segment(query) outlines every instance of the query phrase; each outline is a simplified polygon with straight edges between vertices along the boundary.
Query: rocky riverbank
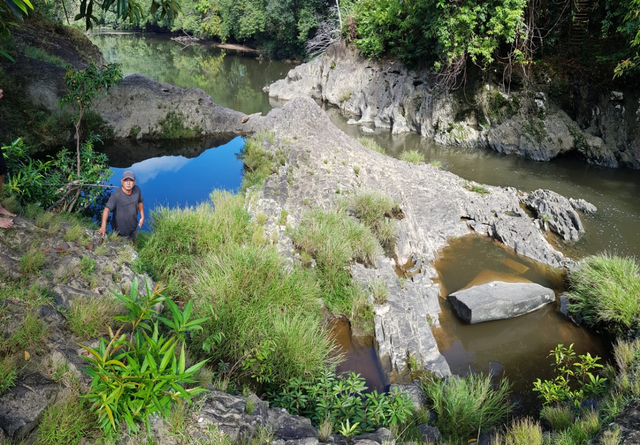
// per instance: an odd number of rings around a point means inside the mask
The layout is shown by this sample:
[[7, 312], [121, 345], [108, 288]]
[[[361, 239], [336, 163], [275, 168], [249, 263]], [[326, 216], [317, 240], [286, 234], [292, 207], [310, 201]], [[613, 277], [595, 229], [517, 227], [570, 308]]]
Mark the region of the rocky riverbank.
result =
[[637, 130], [637, 119], [640, 112], [639, 97], [634, 92], [596, 91], [586, 85], [576, 85], [573, 89], [563, 80], [559, 88], [550, 77], [536, 86], [536, 90], [506, 94], [498, 87], [489, 83], [446, 94], [437, 87], [432, 73], [411, 71], [398, 61], [376, 61], [365, 59], [342, 44], [332, 47], [323, 55], [290, 71], [285, 79], [273, 83], [268, 89], [271, 97], [282, 100], [290, 100], [298, 96], [307, 96], [337, 107], [351, 118], [351, 124], [387, 129], [394, 134], [413, 131], [442, 143], [493, 149], [501, 153], [514, 154], [538, 161], [547, 161], [564, 154], [575, 153], [590, 163], [610, 167], [640, 168], [640, 134]]

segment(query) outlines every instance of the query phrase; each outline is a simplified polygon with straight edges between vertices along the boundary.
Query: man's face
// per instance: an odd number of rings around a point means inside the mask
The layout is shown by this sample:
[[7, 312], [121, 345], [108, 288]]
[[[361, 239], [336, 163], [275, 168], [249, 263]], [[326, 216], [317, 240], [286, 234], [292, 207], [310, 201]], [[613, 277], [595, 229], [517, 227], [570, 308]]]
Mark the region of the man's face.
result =
[[135, 184], [135, 180], [128, 178], [127, 179], [123, 179], [122, 182], [123, 189], [128, 192], [131, 192]]

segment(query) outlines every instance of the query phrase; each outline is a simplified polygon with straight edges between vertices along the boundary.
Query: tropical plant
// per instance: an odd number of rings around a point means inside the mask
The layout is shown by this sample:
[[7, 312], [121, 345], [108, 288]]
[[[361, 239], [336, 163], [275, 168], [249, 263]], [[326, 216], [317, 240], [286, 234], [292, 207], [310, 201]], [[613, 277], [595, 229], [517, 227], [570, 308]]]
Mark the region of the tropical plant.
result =
[[[50, 157], [43, 159], [33, 158], [30, 153], [32, 148], [24, 144], [23, 139], [17, 139], [7, 146], [3, 146], [2, 150], [9, 168], [8, 185], [11, 192], [23, 206], [29, 203], [37, 203], [42, 209], [57, 207], [61, 210], [70, 212], [74, 209], [88, 213], [105, 197], [105, 189], [104, 184], [110, 177], [111, 171], [108, 167], [106, 155], [94, 151], [93, 145], [96, 138], [91, 138], [81, 145], [81, 152], [82, 172], [80, 177], [76, 177], [76, 161], [67, 149], [60, 150], [54, 158]], [[69, 193], [77, 187], [81, 193]]]
[[333, 372], [326, 370], [314, 380], [305, 380], [299, 377], [289, 380], [283, 390], [276, 394], [271, 394], [274, 406], [284, 407], [288, 412], [309, 417], [316, 428], [328, 422], [336, 432], [340, 432], [344, 436], [373, 431], [380, 426], [393, 427], [403, 424], [410, 419], [415, 409], [408, 395], [396, 389], [392, 392], [380, 394], [376, 391], [365, 393], [366, 389], [365, 380], [358, 374], [351, 372], [348, 376], [338, 375]]
[[604, 366], [596, 362], [601, 358], [599, 356], [592, 357], [589, 353], [577, 356], [572, 343], [568, 348], [559, 343], [549, 356], [554, 358], [553, 364], [555, 376], [552, 380], [545, 380], [537, 379], [534, 383], [533, 391], [538, 392], [545, 406], [552, 405], [571, 404], [576, 411], [580, 411], [583, 403], [587, 398], [601, 394], [604, 390], [607, 379], [591, 372]]
[[[191, 320], [192, 304], [188, 303], [182, 311], [170, 300], [163, 295], [163, 289], [157, 286], [152, 289], [146, 282], [146, 293], [138, 295], [138, 282], [135, 278], [129, 295], [119, 294], [114, 295], [127, 307], [127, 315], [114, 317], [122, 324], [115, 333], [109, 328], [109, 342], [102, 338], [97, 348], [81, 345], [89, 354], [87, 359], [91, 365], [84, 371], [92, 377], [90, 392], [85, 396], [92, 404], [90, 409], [96, 413], [100, 427], [109, 435], [114, 435], [123, 421], [130, 430], [135, 432], [139, 430], [137, 422], [143, 423], [150, 436], [149, 416], [155, 414], [167, 418], [173, 402], [180, 404], [205, 390], [199, 387], [187, 388], [185, 386], [196, 381], [195, 376], [206, 360], [186, 368], [185, 342], [187, 335], [199, 329], [205, 318]], [[171, 318], [159, 317], [155, 319], [157, 312], [153, 307], [164, 302], [170, 307]], [[167, 335], [160, 333], [159, 322], [170, 329]], [[127, 334], [125, 328], [131, 329]]]

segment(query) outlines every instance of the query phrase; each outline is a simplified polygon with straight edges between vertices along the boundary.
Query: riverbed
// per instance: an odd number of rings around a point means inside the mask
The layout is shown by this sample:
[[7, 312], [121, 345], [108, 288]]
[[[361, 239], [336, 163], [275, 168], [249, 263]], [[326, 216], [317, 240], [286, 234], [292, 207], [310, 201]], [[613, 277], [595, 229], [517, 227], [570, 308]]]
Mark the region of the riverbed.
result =
[[[441, 146], [415, 134], [397, 135], [347, 124], [347, 119], [335, 109], [326, 109], [332, 121], [349, 135], [375, 139], [390, 156], [399, 157], [404, 150], [415, 149], [423, 153], [427, 162], [437, 162], [444, 168], [466, 179], [492, 185], [514, 187], [525, 191], [546, 188], [570, 197], [587, 199], [598, 207], [597, 214], [583, 218], [587, 233], [579, 242], [565, 243], [552, 238], [557, 247], [571, 257], [578, 258], [605, 250], [624, 255], [637, 255], [640, 250], [640, 173], [632, 170], [613, 170], [592, 166], [572, 158], [561, 158], [548, 163], [535, 162], [486, 150]], [[465, 240], [441, 252], [441, 261], [437, 265], [443, 291], [441, 325], [435, 332], [440, 347], [454, 373], [482, 371], [508, 375], [528, 389], [534, 377], [545, 377], [549, 369], [548, 352], [558, 342], [575, 342], [579, 351], [602, 355], [606, 351], [598, 337], [576, 326], [558, 312], [555, 304], [529, 315], [512, 320], [472, 326], [463, 325], [453, 316], [444, 299], [448, 293], [467, 285], [483, 273], [493, 276], [506, 273], [499, 264], [512, 254], [486, 239], [479, 241]], [[185, 47], [164, 37], [132, 35], [122, 36], [99, 35], [91, 38], [103, 51], [108, 62], [122, 62], [125, 73], [137, 72], [156, 80], [184, 87], [198, 87], [210, 94], [216, 103], [248, 114], [258, 112], [266, 114], [272, 106], [262, 88], [285, 76], [292, 66], [283, 62], [260, 61], [251, 55], [198, 45]], [[227, 140], [188, 142], [147, 143], [107, 147], [117, 184], [123, 169], [132, 168], [137, 172], [147, 208], [160, 205], [185, 207], [206, 200], [213, 187], [238, 191], [242, 173], [242, 163], [235, 157], [245, 143], [240, 137]], [[545, 283], [560, 292], [563, 284], [554, 271], [538, 272], [523, 279]], [[496, 340], [506, 337], [513, 340], [507, 344]], [[368, 345], [361, 357], [370, 357], [369, 349]]]

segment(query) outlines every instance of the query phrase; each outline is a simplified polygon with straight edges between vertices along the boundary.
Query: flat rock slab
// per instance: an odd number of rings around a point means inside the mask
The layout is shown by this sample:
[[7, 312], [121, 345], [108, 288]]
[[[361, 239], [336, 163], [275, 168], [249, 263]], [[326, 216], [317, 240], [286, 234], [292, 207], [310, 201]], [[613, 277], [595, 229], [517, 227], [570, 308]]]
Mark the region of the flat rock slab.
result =
[[548, 303], [555, 301], [555, 294], [553, 290], [535, 283], [511, 283], [495, 281], [489, 283], [472, 287], [449, 295], [449, 299], [460, 318], [470, 324], [516, 317], [533, 311]]

